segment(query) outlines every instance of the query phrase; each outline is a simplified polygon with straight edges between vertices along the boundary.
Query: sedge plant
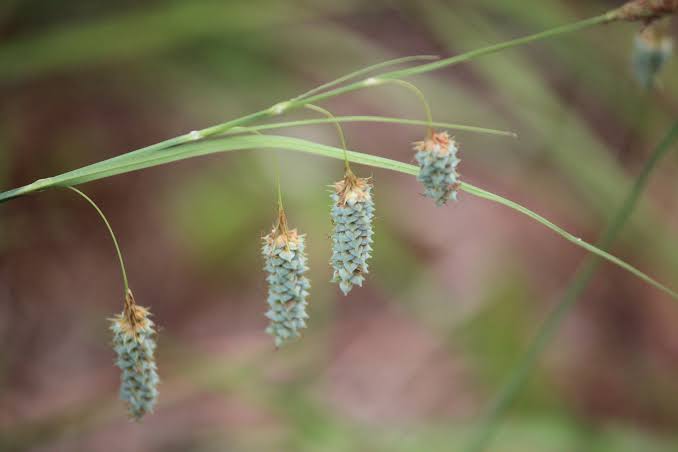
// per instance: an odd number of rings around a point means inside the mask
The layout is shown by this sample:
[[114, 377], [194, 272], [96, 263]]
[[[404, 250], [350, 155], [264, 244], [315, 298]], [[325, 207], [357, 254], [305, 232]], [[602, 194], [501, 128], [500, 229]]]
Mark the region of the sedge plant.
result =
[[[94, 202], [75, 187], [84, 183], [172, 162], [214, 153], [265, 148], [290, 150], [343, 160], [345, 164], [344, 179], [335, 185], [332, 214], [335, 226], [334, 257], [335, 278], [344, 294], [363, 282], [370, 251], [372, 214], [371, 183], [354, 175], [350, 163], [386, 169], [417, 177], [424, 187], [424, 193], [442, 207], [448, 200], [456, 200], [460, 192], [506, 206], [539, 223], [599, 259], [606, 260], [678, 300], [678, 293], [635, 267], [604, 250], [607, 243], [595, 247], [520, 204], [461, 180], [457, 171], [459, 163], [457, 143], [445, 132], [435, 132], [434, 126], [462, 132], [514, 136], [513, 132], [495, 130], [482, 127], [434, 122], [424, 93], [405, 79], [466, 62], [487, 55], [545, 39], [619, 21], [640, 21], [647, 24], [678, 10], [678, 0], [635, 0], [604, 14], [531, 35], [478, 49], [445, 59], [438, 59], [427, 55], [401, 58], [363, 68], [264, 109], [209, 127], [191, 132], [109, 159], [0, 193], [0, 203], [22, 196], [54, 188], [70, 188], [90, 202], [102, 217], [115, 243], [123, 275], [125, 302], [123, 312], [113, 319], [114, 344], [118, 358], [117, 365], [122, 370], [121, 397], [127, 404], [132, 417], [138, 419], [152, 410], [156, 402], [158, 378], [154, 355], [155, 331], [147, 309], [137, 306], [128, 285], [121, 252], [109, 223]], [[269, 288], [269, 331], [278, 346], [300, 335], [298, 331], [306, 326], [306, 298], [310, 285], [306, 277], [305, 236], [288, 227], [278, 183], [278, 208], [277, 221], [271, 233], [264, 238], [263, 252]], [[427, 129], [426, 139], [416, 146], [417, 166], [366, 153], [348, 150], [340, 126], [341, 122], [381, 122], [402, 125], [424, 125]], [[426, 120], [390, 117], [356, 116], [334, 117], [316, 104], [347, 93], [394, 84], [414, 92], [426, 106]], [[276, 128], [334, 122], [341, 134], [342, 149], [301, 139], [261, 133]], [[308, 108], [325, 114], [326, 118], [284, 122], [261, 123], [299, 108]], [[532, 353], [536, 356], [542, 349], [546, 339], [541, 339]]]

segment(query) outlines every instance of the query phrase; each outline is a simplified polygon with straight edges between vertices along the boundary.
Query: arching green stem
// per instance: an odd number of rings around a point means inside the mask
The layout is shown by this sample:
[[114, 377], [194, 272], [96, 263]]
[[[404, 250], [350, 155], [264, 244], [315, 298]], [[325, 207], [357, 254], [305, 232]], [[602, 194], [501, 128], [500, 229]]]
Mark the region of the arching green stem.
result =
[[[139, 155], [121, 162], [116, 158], [56, 176], [38, 181], [33, 184], [5, 193], [0, 193], [0, 197], [13, 197], [52, 187], [71, 186], [115, 175], [199, 156], [220, 152], [248, 149], [275, 148], [302, 152], [340, 159], [344, 159], [347, 154], [350, 161], [415, 175], [420, 171], [416, 166], [373, 155], [350, 151], [290, 137], [261, 135], [233, 136], [179, 146], [147, 155]], [[574, 244], [611, 262], [673, 297], [678, 300], [678, 294], [641, 271], [616, 257], [588, 243], [573, 235], [532, 211], [510, 200], [463, 182], [460, 188], [467, 193], [502, 204], [527, 216], [547, 227]]]
[[[212, 126], [200, 130], [196, 130], [119, 156], [120, 160], [130, 159], [142, 155], [197, 141], [224, 133], [236, 127], [250, 124], [300, 108], [309, 103], [315, 103], [350, 92], [368, 88], [382, 83], [388, 79], [399, 79], [436, 70], [475, 59], [475, 58], [551, 37], [574, 32], [618, 19], [616, 11], [612, 11], [605, 14], [555, 28], [524, 37], [488, 46], [435, 62], [420, 65], [405, 69], [383, 73], [376, 76], [354, 82], [328, 91], [320, 92], [315, 91], [314, 95], [304, 95], [281, 102], [259, 111]], [[46, 179], [42, 179], [35, 182], [30, 188], [24, 187], [0, 193], [0, 202], [42, 189], [51, 182]], [[357, 74], [363, 74], [363, 68], [338, 79], [342, 81], [353, 78]], [[422, 57], [416, 56], [407, 58], [414, 60]], [[334, 87], [337, 83], [330, 83]]]
[[334, 115], [328, 110], [318, 106], [311, 104], [306, 105], [306, 109], [307, 108], [325, 115], [331, 120], [332, 120], [337, 130], [340, 140], [341, 145], [344, 150], [344, 158], [345, 170], [347, 174], [352, 174], [348, 157], [347, 150], [347, 144], [343, 130], [340, 124], [336, 119]]
[[514, 132], [453, 123], [442, 122], [436, 121], [432, 122], [413, 119], [361, 115], [359, 116], [336, 116], [332, 118], [325, 118], [298, 120], [294, 121], [278, 122], [267, 124], [248, 126], [237, 126], [227, 131], [223, 135], [230, 135], [240, 133], [284, 128], [308, 126], [312, 125], [332, 123], [377, 123], [394, 124], [416, 126], [431, 126], [439, 128], [484, 134], [517, 138], [518, 134]]
[[377, 70], [392, 66], [418, 61], [435, 60], [439, 59], [439, 57], [434, 55], [416, 55], [414, 56], [402, 57], [368, 66], [340, 77], [310, 90], [292, 99], [294, 101], [300, 100], [322, 91], [338, 85], [342, 83]]
[[397, 79], [385, 79], [383, 83], [389, 83], [398, 85], [407, 89], [414, 93], [418, 98], [422, 104], [424, 108], [426, 116], [427, 122], [427, 134], [430, 138], [434, 133], [433, 126], [433, 120], [432, 113], [429, 102], [422, 91], [412, 83], [403, 80]]
[[125, 298], [130, 292], [130, 290], [121, 250], [119, 244], [111, 226], [107, 218], [95, 202], [89, 197], [77, 188], [71, 186], [69, 187], [65, 187], [76, 193], [83, 198], [94, 208], [101, 218], [107, 228], [114, 245], [118, 258], [123, 281]]

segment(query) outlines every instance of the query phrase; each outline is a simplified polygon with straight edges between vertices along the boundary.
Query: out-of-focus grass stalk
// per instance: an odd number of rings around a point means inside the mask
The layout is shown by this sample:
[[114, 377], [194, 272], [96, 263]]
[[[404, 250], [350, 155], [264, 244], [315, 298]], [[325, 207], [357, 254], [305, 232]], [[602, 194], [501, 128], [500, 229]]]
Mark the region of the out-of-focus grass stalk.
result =
[[[591, 255], [581, 265], [573, 277], [557, 306], [553, 309], [539, 329], [534, 339], [516, 365], [487, 412], [482, 424], [470, 442], [467, 452], [480, 452], [486, 449], [500, 424], [502, 419], [525, 384], [540, 355], [553, 338], [565, 316], [575, 304], [588, 285], [601, 262], [597, 256]], [[632, 214], [652, 172], [660, 161], [672, 148], [678, 137], [678, 122], [676, 122], [647, 160], [624, 201], [596, 246], [604, 250], [610, 247]]]

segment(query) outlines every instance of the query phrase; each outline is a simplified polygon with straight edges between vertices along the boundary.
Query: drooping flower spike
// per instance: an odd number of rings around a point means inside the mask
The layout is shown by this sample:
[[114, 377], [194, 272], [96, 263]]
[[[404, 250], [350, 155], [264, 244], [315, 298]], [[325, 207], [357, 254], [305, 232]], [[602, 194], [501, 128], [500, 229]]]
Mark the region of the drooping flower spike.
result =
[[146, 414], [152, 412], [157, 400], [159, 379], [154, 354], [156, 348], [154, 323], [150, 319], [150, 311], [146, 308], [136, 305], [132, 292], [128, 290], [125, 300], [124, 311], [112, 318], [110, 328], [113, 332], [113, 344], [117, 357], [116, 364], [121, 371], [120, 399], [126, 403], [130, 417], [138, 421]]
[[652, 89], [657, 83], [657, 79], [660, 72], [672, 55], [673, 47], [673, 41], [664, 28], [663, 24], [653, 24], [648, 26], [636, 35], [634, 43], [634, 49], [632, 59], [633, 71], [636, 79], [641, 86], [646, 89]]
[[[306, 105], [309, 109], [319, 112], [331, 119], [335, 120], [335, 124], [344, 152], [344, 178], [333, 185], [331, 213], [333, 228], [332, 238], [333, 248], [331, 263], [333, 270], [333, 282], [339, 283], [340, 290], [347, 296], [355, 284], [361, 287], [368, 272], [368, 261], [371, 256], [373, 237], [372, 221], [374, 214], [374, 205], [371, 192], [372, 186], [367, 178], [359, 178], [355, 176], [351, 169], [348, 157], [346, 141], [342, 127], [331, 112], [323, 108], [313, 105]], [[409, 85], [409, 83], [396, 80], [392, 81]]]
[[367, 178], [357, 178], [348, 167], [344, 178], [334, 184], [334, 189], [331, 195], [332, 203], [331, 214], [334, 227], [332, 236], [333, 248], [331, 262], [334, 270], [333, 282], [338, 282], [342, 292], [346, 295], [350, 292], [354, 285], [362, 286], [365, 276], [368, 272], [368, 261], [371, 257], [373, 238], [372, 222], [374, 214], [374, 204], [371, 193], [372, 187]]
[[268, 283], [268, 296], [267, 300], [269, 308], [265, 316], [271, 321], [265, 332], [273, 336], [276, 347], [280, 347], [289, 341], [300, 336], [300, 330], [306, 327], [306, 322], [308, 315], [306, 311], [307, 303], [306, 298], [309, 294], [310, 284], [309, 279], [303, 274], [308, 270], [305, 252], [305, 236], [298, 234], [296, 229], [288, 229], [286, 216], [280, 204], [278, 222], [269, 235], [264, 237], [262, 251], [265, 261], [264, 269], [268, 275], [266, 279]]
[[434, 133], [432, 111], [425, 94], [412, 83], [397, 79], [391, 79], [387, 81], [396, 84], [409, 90], [417, 96], [423, 106], [428, 124], [427, 138], [423, 141], [414, 144], [415, 158], [421, 170], [416, 178], [423, 184], [425, 189], [424, 194], [435, 201], [438, 206], [445, 205], [449, 199], [457, 201], [457, 191], [459, 187], [459, 176], [456, 169], [460, 161], [457, 156], [457, 146], [454, 140], [445, 132]]
[[111, 319], [110, 328], [113, 332], [113, 346], [117, 356], [116, 364], [121, 371], [120, 399], [126, 403], [130, 417], [135, 420], [139, 420], [146, 414], [152, 412], [158, 397], [158, 392], [157, 388], [159, 381], [154, 353], [156, 348], [154, 323], [150, 319], [150, 313], [148, 309], [137, 305], [129, 286], [122, 253], [116, 237], [110, 224], [103, 212], [91, 198], [75, 187], [66, 187], [88, 202], [97, 212], [107, 228], [114, 245], [119, 262], [123, 282], [125, 298], [123, 311]]
[[448, 200], [457, 200], [457, 192], [460, 185], [459, 176], [456, 169], [460, 161], [457, 155], [458, 150], [457, 143], [445, 132], [432, 133], [423, 141], [415, 143], [415, 158], [419, 165], [420, 171], [416, 178], [425, 186], [425, 195], [435, 201], [438, 206], [446, 204]]

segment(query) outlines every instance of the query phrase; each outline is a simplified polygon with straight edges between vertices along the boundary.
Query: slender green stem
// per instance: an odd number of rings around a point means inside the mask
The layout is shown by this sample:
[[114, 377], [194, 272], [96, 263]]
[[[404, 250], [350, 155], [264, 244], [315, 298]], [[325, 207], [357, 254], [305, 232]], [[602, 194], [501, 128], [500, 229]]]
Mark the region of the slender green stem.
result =
[[[11, 197], [17, 190], [25, 194], [45, 188], [71, 186], [115, 175], [194, 157], [220, 152], [249, 149], [273, 148], [284, 149], [340, 159], [347, 153], [350, 161], [413, 175], [418, 174], [419, 168], [415, 166], [373, 155], [345, 150], [290, 137], [262, 135], [234, 136], [187, 144], [156, 152], [151, 155], [139, 155], [132, 161], [120, 162], [115, 158], [43, 180], [27, 186], [0, 195], [0, 199]], [[461, 183], [461, 189], [469, 194], [502, 204], [527, 216], [547, 227], [574, 244], [615, 264], [678, 300], [678, 294], [627, 263], [608, 253], [603, 251], [573, 235], [532, 211], [514, 202], [500, 196], [466, 183]]]
[[[379, 85], [391, 79], [400, 79], [429, 72], [469, 61], [473, 59], [515, 47], [564, 34], [570, 33], [612, 21], [616, 19], [615, 11], [611, 11], [605, 14], [551, 29], [524, 37], [492, 45], [464, 53], [456, 56], [431, 63], [424, 64], [405, 69], [388, 72], [321, 93], [303, 99], [303, 102], [309, 102], [316, 103], [320, 101], [353, 91]], [[292, 101], [292, 107], [296, 106]]]
[[292, 99], [292, 100], [297, 101], [347, 81], [372, 72], [389, 67], [416, 61], [435, 60], [439, 59], [439, 57], [434, 55], [417, 55], [413, 56], [403, 57], [375, 64], [358, 70], [321, 85], [306, 92]]
[[343, 129], [338, 121], [336, 121], [336, 118], [330, 111], [312, 104], [308, 104], [306, 107], [314, 111], [319, 112], [324, 115], [328, 117], [332, 121], [335, 126], [339, 136], [342, 147], [344, 150], [344, 158], [345, 170], [347, 174], [351, 173], [350, 164], [348, 159], [347, 150], [347, 144], [343, 130]]
[[604, 14], [573, 23], [557, 27], [541, 32], [481, 48], [452, 57], [434, 62], [383, 74], [380, 78], [387, 78], [391, 79], [408, 77], [440, 69], [504, 50], [564, 34], [575, 32], [587, 28], [612, 21], [616, 19], [616, 11], [611, 11]]
[[[275, 177], [277, 200], [277, 204], [279, 213], [284, 211], [283, 201], [282, 201], [281, 178], [281, 167], [279, 155], [279, 151], [274, 149], [275, 169]], [[253, 132], [257, 134], [262, 135], [260, 131], [253, 130]]]
[[[210, 127], [179, 136], [126, 154], [56, 176], [38, 180], [28, 185], [0, 193], [0, 202], [50, 188], [69, 186], [162, 164], [216, 152], [264, 147], [275, 147], [311, 153], [336, 158], [344, 158], [346, 152], [350, 161], [357, 162], [416, 175], [419, 168], [380, 157], [337, 149], [287, 137], [262, 136], [248, 137], [232, 137], [206, 141], [202, 139], [225, 133], [232, 129], [287, 112], [291, 110], [357, 90], [379, 85], [394, 80], [431, 71], [463, 62], [502, 50], [558, 35], [572, 32], [617, 19], [615, 11], [606, 14], [525, 37], [479, 49], [451, 58], [406, 69], [393, 71], [299, 99], [293, 99], [275, 104], [266, 109]], [[468, 184], [462, 184], [462, 189], [473, 195], [503, 204], [536, 220], [577, 245], [621, 267], [676, 298], [676, 293], [624, 262], [568, 233], [537, 214], [509, 200]]]
[[80, 190], [74, 187], [65, 187], [75, 192], [87, 201], [97, 212], [103, 221], [108, 230], [116, 251], [122, 275], [125, 297], [130, 291], [127, 276], [121, 251], [117, 239], [107, 218], [102, 211], [94, 201]]
[[[128, 159], [133, 159], [145, 153], [150, 153], [225, 133], [235, 127], [242, 126], [300, 108], [309, 103], [316, 103], [339, 95], [385, 83], [387, 79], [399, 79], [428, 72], [457, 64], [506, 49], [567, 33], [573, 32], [617, 19], [616, 12], [612, 11], [605, 14], [524, 37], [475, 50], [436, 62], [420, 65], [406, 69], [388, 72], [327, 91], [300, 97], [277, 103], [265, 109], [226, 122], [178, 136], [122, 155], [117, 158], [120, 163]], [[41, 179], [28, 186], [8, 191], [0, 194], [0, 202], [40, 190], [50, 185], [49, 179]], [[351, 78], [363, 70], [360, 70], [340, 78], [343, 81]], [[419, 57], [407, 57], [414, 60]], [[331, 87], [336, 84], [330, 83]]]
[[403, 80], [395, 79], [388, 79], [385, 83], [391, 83], [405, 88], [413, 92], [418, 98], [422, 104], [424, 108], [426, 116], [427, 122], [427, 133], [430, 138], [433, 134], [433, 120], [432, 113], [429, 102], [423, 92], [417, 87], [413, 84], [409, 82]]
[[277, 197], [277, 202], [278, 208], [280, 211], [284, 210], [282, 198], [280, 176], [278, 173], [276, 176]]
[[[213, 126], [158, 143], [148, 148], [144, 148], [134, 152], [162, 149], [179, 144], [220, 134], [236, 126], [240, 126], [300, 108], [309, 103], [316, 103], [333, 97], [385, 83], [387, 79], [400, 79], [440, 69], [471, 60], [475, 58], [540, 40], [574, 32], [597, 25], [611, 21], [616, 19], [614, 10], [605, 14], [524, 37], [489, 46], [435, 62], [420, 65], [405, 69], [388, 72], [327, 91], [321, 92], [317, 89], [298, 97], [275, 104], [263, 110]], [[341, 77], [336, 80], [344, 81], [363, 74], [363, 69]], [[404, 57], [411, 61], [422, 58], [421, 56]], [[338, 83], [330, 82], [328, 86], [334, 86]]]
[[[581, 265], [573, 277], [562, 298], [543, 323], [524, 354], [515, 365], [506, 382], [489, 408], [481, 425], [468, 448], [467, 452], [481, 452], [487, 448], [502, 419], [525, 384], [540, 355], [553, 338], [565, 316], [575, 304], [593, 277], [601, 261], [597, 256], [590, 256]], [[598, 246], [602, 249], [608, 248], [619, 234], [634, 210], [643, 191], [647, 185], [650, 175], [660, 161], [673, 147], [678, 138], [678, 122], [676, 122], [645, 163], [624, 201], [600, 239]]]
[[431, 122], [413, 119], [372, 116], [337, 116], [332, 119], [326, 118], [302, 120], [275, 123], [242, 127], [236, 127], [223, 133], [227, 135], [258, 130], [268, 130], [282, 128], [300, 127], [312, 125], [332, 123], [349, 123], [353, 122], [374, 123], [382, 123], [406, 125], [419, 126], [432, 126], [438, 128], [493, 135], [517, 138], [518, 136], [515, 132], [499, 130], [459, 124], [442, 122]]
[[461, 188], [467, 192], [479, 197], [487, 199], [507, 206], [526, 215], [553, 230], [569, 241], [628, 271], [653, 286], [669, 294], [674, 298], [678, 299], [678, 293], [664, 286], [639, 270], [616, 257], [584, 241], [580, 238], [573, 235], [541, 216], [518, 204], [505, 198], [479, 188], [466, 185]]

